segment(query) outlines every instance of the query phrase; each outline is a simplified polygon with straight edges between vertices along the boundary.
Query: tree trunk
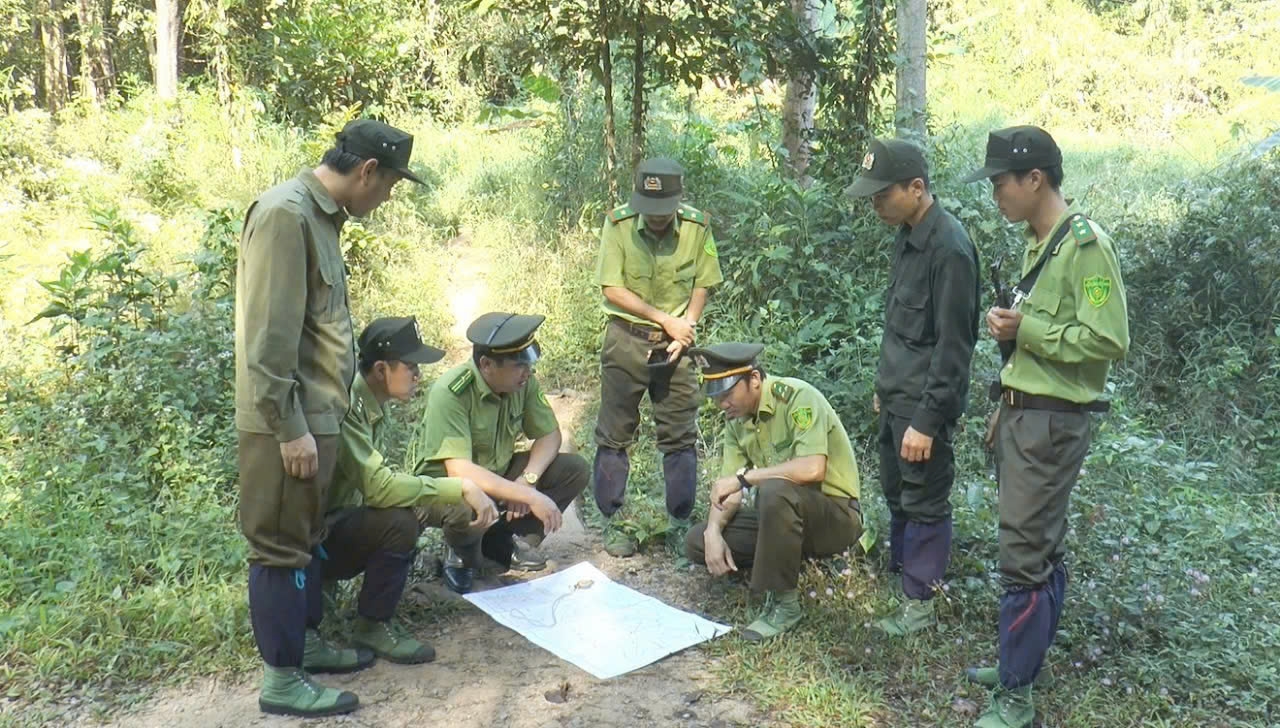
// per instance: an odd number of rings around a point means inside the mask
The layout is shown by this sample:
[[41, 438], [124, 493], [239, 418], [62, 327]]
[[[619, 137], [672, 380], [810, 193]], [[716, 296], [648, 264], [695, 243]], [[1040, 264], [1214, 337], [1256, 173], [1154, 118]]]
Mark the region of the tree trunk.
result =
[[645, 147], [645, 61], [644, 38], [645, 9], [643, 0], [637, 0], [635, 22], [633, 34], [634, 49], [633, 56], [633, 81], [631, 115], [632, 139], [632, 170], [636, 169], [644, 159]]
[[39, 4], [42, 16], [39, 20], [43, 59], [42, 73], [43, 101], [49, 112], [56, 112], [68, 102], [70, 82], [68, 71], [68, 59], [65, 34], [62, 21], [63, 4], [61, 0], [42, 0]]
[[612, 15], [612, 11], [607, 0], [600, 0], [599, 5], [600, 16], [599, 25], [601, 37], [600, 57], [604, 102], [604, 136], [605, 170], [610, 200], [616, 201], [619, 196], [617, 173], [617, 160], [616, 127], [614, 108], [613, 69], [611, 54], [609, 24]]
[[926, 0], [900, 0], [896, 3], [898, 46], [898, 54], [903, 58], [897, 69], [895, 125], [899, 136], [924, 139], [926, 134], [926, 74], [927, 18]]
[[114, 92], [115, 82], [114, 66], [111, 58], [106, 19], [100, 0], [77, 0], [77, 17], [79, 25], [78, 37], [81, 48], [81, 76], [82, 92], [96, 102], [102, 102]]
[[[817, 98], [816, 76], [812, 68], [796, 68], [790, 73], [783, 108], [783, 145], [788, 154], [785, 166], [788, 174], [804, 187], [811, 186], [813, 179], [806, 173], [812, 157], [812, 140]], [[791, 7], [802, 33], [812, 35], [817, 31], [818, 15], [821, 8], [821, 0], [790, 0]]]
[[158, 96], [165, 99], [176, 98], [178, 87], [178, 76], [181, 26], [181, 17], [179, 0], [156, 0], [155, 23], [155, 83]]

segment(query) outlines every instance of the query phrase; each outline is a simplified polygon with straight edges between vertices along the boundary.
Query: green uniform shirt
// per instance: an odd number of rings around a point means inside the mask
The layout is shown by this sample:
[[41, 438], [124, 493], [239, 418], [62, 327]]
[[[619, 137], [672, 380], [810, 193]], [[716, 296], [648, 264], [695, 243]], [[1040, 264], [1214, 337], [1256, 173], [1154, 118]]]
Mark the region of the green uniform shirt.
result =
[[446, 474], [444, 461], [450, 459], [468, 460], [500, 476], [505, 474], [514, 455], [516, 441], [522, 433], [533, 441], [556, 431], [559, 424], [536, 378], [532, 376], [520, 391], [503, 395], [495, 394], [485, 382], [473, 361], [469, 360], [447, 372], [430, 387], [427, 408], [416, 437], [413, 471], [421, 475], [442, 476]]
[[338, 435], [349, 405], [349, 390], [355, 370], [355, 356], [345, 271], [338, 235], [347, 217], [310, 170], [302, 170], [298, 176], [263, 193], [248, 209], [241, 240], [237, 267], [235, 321], [236, 381], [235, 404], [236, 428], [248, 432], [274, 435], [279, 442], [287, 442], [305, 434]]
[[433, 501], [454, 503], [462, 500], [461, 479], [444, 477], [436, 478], [394, 471], [386, 463], [382, 453], [381, 433], [385, 430], [380, 425], [388, 414], [370, 390], [363, 376], [356, 376], [352, 388], [352, 407], [343, 422], [337, 464], [328, 497], [327, 512], [363, 505], [374, 508], [394, 508], [418, 506]]
[[[602, 287], [626, 287], [650, 305], [672, 316], [682, 316], [686, 313], [694, 288], [712, 288], [723, 281], [714, 238], [705, 215], [691, 207], [681, 206], [672, 224], [661, 237], [655, 236], [644, 227], [643, 217], [623, 205], [609, 214], [601, 232], [601, 244], [596, 281]], [[657, 326], [652, 322], [624, 311], [605, 300], [603, 307], [605, 313], [640, 325]]]
[[860, 498], [860, 480], [852, 446], [842, 422], [825, 397], [815, 387], [799, 379], [770, 377], [763, 382], [759, 407], [756, 417], [726, 421], [721, 476], [732, 476], [743, 467], [769, 467], [801, 457], [816, 455], [826, 455], [826, 477], [821, 487], [824, 494], [846, 498]]
[[[1016, 338], [1016, 350], [1001, 374], [1002, 385], [1031, 394], [1050, 396], [1078, 403], [1092, 402], [1102, 396], [1111, 361], [1121, 359], [1129, 349], [1129, 337], [1125, 290], [1112, 239], [1095, 223], [1089, 220], [1073, 227], [1043, 267], [1028, 298], [1018, 308], [1023, 315]], [[1043, 241], [1037, 241], [1033, 231], [1026, 232], [1028, 245], [1023, 262], [1023, 275], [1030, 270], [1043, 252], [1046, 243], [1074, 211], [1074, 205], [1066, 211]]]

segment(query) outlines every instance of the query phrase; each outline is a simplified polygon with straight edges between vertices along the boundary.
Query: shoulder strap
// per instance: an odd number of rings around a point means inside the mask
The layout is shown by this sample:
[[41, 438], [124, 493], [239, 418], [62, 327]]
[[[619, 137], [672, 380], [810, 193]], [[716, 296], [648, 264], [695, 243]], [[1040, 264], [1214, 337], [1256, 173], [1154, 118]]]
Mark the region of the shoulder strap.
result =
[[[1015, 287], [1013, 295], [1015, 304], [1029, 296], [1040, 273], [1050, 257], [1055, 254], [1068, 233], [1072, 232], [1078, 222], [1082, 222], [1087, 219], [1083, 213], [1075, 213], [1059, 226], [1047, 243], [1043, 252], [1033, 267]], [[1076, 231], [1076, 237], [1080, 238], [1080, 233]], [[1084, 230], [1088, 230], [1087, 223]]]
[[637, 216], [639, 213], [633, 209], [628, 205], [622, 205], [610, 212], [608, 216], [609, 221], [614, 224], [618, 224], [624, 220]]

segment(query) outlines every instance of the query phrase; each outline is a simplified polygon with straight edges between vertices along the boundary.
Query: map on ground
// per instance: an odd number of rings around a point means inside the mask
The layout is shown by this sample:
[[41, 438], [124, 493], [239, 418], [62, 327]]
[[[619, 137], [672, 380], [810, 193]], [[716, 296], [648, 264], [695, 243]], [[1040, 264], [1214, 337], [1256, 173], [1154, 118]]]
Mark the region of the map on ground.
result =
[[674, 608], [658, 600], [616, 583], [589, 563], [583, 562], [560, 572], [530, 581], [497, 589], [465, 595], [466, 599], [503, 625], [517, 632], [532, 642], [600, 679], [606, 679], [641, 668], [676, 652], [727, 633], [732, 628]]

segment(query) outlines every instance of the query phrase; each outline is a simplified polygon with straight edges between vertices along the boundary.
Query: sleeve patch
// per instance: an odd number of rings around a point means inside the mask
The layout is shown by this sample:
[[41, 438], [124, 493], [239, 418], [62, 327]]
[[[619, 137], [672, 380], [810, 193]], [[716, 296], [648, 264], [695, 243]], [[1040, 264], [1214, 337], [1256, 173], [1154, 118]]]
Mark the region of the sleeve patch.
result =
[[813, 409], [809, 407], [801, 407], [791, 411], [791, 420], [797, 431], [803, 432], [809, 429], [813, 425], [814, 419]]
[[1083, 279], [1083, 286], [1086, 297], [1090, 304], [1096, 308], [1100, 308], [1108, 302], [1112, 288], [1112, 282], [1109, 277], [1099, 276], [1091, 276]]
[[707, 255], [714, 258], [718, 258], [718, 251], [713, 237], [708, 237], [703, 249]]

